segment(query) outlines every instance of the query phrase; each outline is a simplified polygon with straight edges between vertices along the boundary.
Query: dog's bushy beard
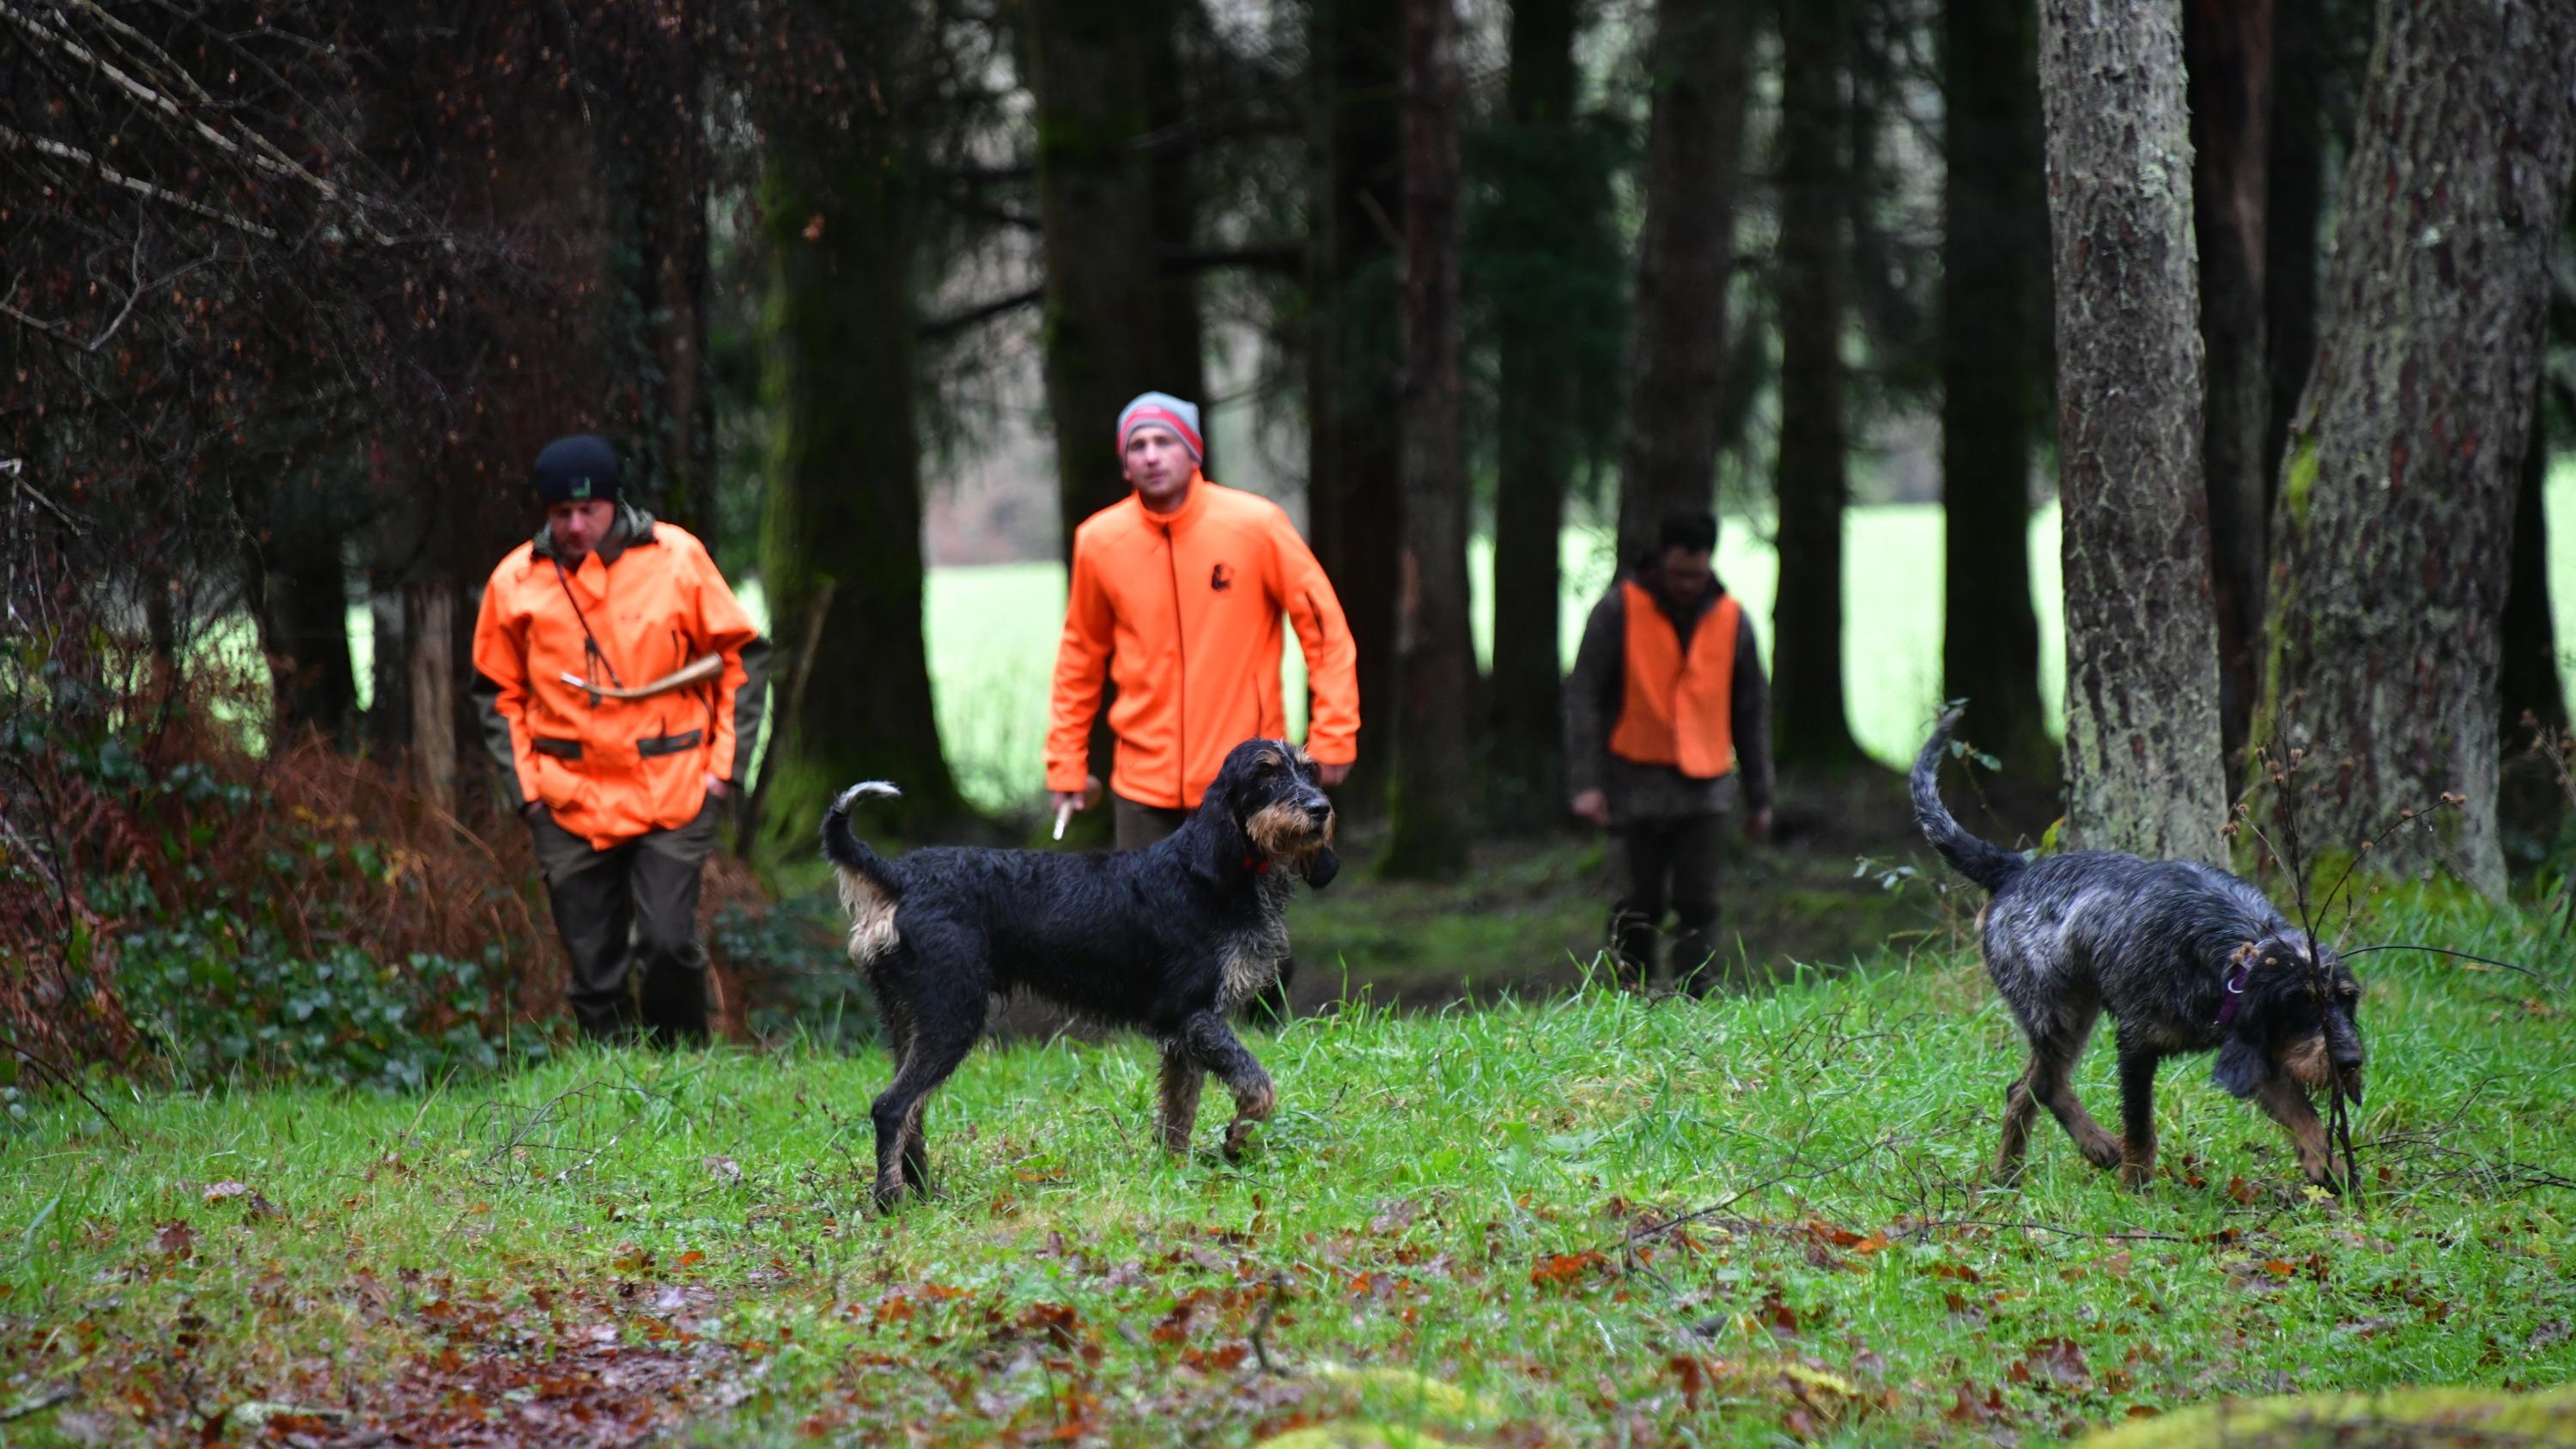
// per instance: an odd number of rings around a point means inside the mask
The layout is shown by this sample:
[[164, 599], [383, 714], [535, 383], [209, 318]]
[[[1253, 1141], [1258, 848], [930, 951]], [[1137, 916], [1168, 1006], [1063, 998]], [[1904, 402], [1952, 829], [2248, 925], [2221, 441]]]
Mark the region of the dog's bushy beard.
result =
[[1320, 826], [1294, 804], [1283, 800], [1257, 810], [1242, 822], [1248, 853], [1293, 871], [1314, 889], [1327, 887], [1339, 871], [1338, 857], [1331, 847], [1334, 820], [1329, 816]]

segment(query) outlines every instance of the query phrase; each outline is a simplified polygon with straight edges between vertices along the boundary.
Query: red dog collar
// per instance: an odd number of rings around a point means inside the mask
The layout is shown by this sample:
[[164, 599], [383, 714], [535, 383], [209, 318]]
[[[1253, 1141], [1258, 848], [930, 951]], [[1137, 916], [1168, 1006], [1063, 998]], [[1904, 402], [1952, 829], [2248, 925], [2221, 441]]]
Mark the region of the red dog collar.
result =
[[1255, 874], [1267, 874], [1271, 867], [1271, 863], [1268, 859], [1247, 855], [1242, 860], [1243, 867]]

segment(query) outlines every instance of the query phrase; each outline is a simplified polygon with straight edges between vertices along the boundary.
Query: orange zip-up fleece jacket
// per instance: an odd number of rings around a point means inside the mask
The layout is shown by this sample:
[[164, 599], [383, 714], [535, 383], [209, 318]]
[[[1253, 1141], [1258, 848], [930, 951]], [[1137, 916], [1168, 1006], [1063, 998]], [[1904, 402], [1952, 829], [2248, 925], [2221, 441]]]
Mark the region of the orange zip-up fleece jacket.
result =
[[[602, 851], [657, 829], [675, 829], [693, 822], [706, 800], [706, 775], [733, 782], [741, 772], [743, 735], [757, 733], [761, 698], [751, 672], [765, 663], [767, 648], [699, 540], [686, 531], [629, 508], [621, 512], [622, 549], [609, 565], [595, 551], [559, 571], [548, 534], [517, 548], [498, 565], [484, 591], [474, 635], [473, 658], [489, 746], [508, 768], [514, 804], [541, 800], [560, 826]], [[717, 680], [639, 700], [597, 699], [561, 679], [566, 673], [603, 685], [643, 686], [710, 652], [722, 654], [726, 665]], [[584, 618], [605, 662], [586, 650]]]
[[1283, 611], [1296, 629], [1306, 658], [1312, 701], [1307, 749], [1320, 764], [1352, 763], [1360, 720], [1354, 641], [1328, 578], [1284, 512], [1266, 499], [1195, 478], [1179, 512], [1155, 515], [1134, 494], [1080, 524], [1074, 542], [1067, 615], [1054, 682], [1052, 720], [1046, 751], [1048, 789], [1074, 792], [1086, 788], [1088, 735], [1107, 676], [1117, 684], [1108, 722], [1118, 741], [1111, 788], [1133, 802], [1163, 808], [1195, 808], [1231, 748], [1249, 738], [1283, 736], [1287, 724], [1280, 679]]

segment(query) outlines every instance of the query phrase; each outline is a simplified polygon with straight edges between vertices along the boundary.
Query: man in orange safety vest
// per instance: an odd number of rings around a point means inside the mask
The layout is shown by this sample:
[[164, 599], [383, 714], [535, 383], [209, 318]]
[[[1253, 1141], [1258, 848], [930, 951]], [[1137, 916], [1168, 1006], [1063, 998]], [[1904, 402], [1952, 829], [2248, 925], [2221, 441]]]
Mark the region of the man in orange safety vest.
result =
[[1660, 528], [1658, 549], [1617, 580], [1591, 613], [1565, 693], [1567, 759], [1574, 814], [1611, 831], [1616, 894], [1609, 935], [1622, 982], [1640, 988], [1651, 982], [1656, 943], [1668, 905], [1677, 921], [1669, 966], [1681, 989], [1698, 996], [1714, 975], [1723, 821], [1741, 796], [1748, 838], [1760, 840], [1770, 829], [1772, 790], [1768, 691], [1750, 618], [1712, 573], [1717, 520], [1709, 513], [1668, 517]]

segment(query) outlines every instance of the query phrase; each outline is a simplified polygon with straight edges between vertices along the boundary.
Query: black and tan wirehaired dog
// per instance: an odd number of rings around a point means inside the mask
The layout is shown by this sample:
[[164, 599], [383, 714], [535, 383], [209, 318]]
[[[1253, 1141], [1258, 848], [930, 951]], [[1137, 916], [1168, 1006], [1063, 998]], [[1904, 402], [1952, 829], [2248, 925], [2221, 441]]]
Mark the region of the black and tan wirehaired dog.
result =
[[[2237, 1098], [2250, 1099], [2291, 1134], [2308, 1180], [2334, 1186], [2327, 1137], [2308, 1092], [2339, 1091], [2358, 1104], [2364, 1053], [2356, 1018], [2360, 990], [2348, 966], [2284, 918], [2265, 895], [2239, 878], [2206, 865], [2100, 851], [2077, 851], [2031, 859], [1968, 834], [1942, 804], [1935, 775], [1960, 713], [1943, 716], [1913, 767], [1910, 791], [1919, 828], [1950, 865], [1991, 894], [1978, 919], [1986, 971], [2019, 1023], [2031, 1051], [2026, 1070], [2008, 1089], [1996, 1176], [2007, 1182], [2017, 1178], [2035, 1112], [2044, 1105], [2097, 1167], [2118, 1167], [2124, 1184], [2145, 1186], [2154, 1163], [2153, 1080], [2165, 1057], [2215, 1049], [2214, 1080]], [[2072, 1090], [2071, 1073], [2102, 1012], [2115, 1019], [2124, 1132], [2115, 1138], [2088, 1114]]]
[[894, 1079], [873, 1102], [878, 1206], [928, 1190], [924, 1109], [926, 1097], [954, 1071], [982, 1034], [993, 995], [1021, 990], [1092, 1019], [1149, 1032], [1162, 1046], [1159, 1140], [1172, 1153], [1187, 1151], [1205, 1075], [1214, 1073], [1234, 1097], [1237, 1113], [1223, 1140], [1228, 1158], [1239, 1157], [1249, 1133], [1276, 1106], [1273, 1082], [1226, 1024], [1225, 1016], [1275, 980], [1290, 949], [1284, 913], [1297, 879], [1321, 890], [1335, 875], [1334, 814], [1307, 753], [1283, 741], [1254, 739], [1234, 748], [1199, 806], [1177, 833], [1147, 850], [1126, 853], [927, 847], [887, 861], [853, 833], [848, 816], [854, 804], [898, 792], [883, 781], [855, 785], [837, 799], [822, 825], [823, 852], [839, 872], [841, 901], [852, 919], [848, 951], [872, 985], [895, 1063]]

